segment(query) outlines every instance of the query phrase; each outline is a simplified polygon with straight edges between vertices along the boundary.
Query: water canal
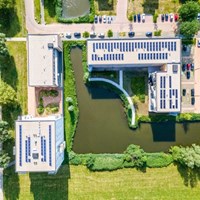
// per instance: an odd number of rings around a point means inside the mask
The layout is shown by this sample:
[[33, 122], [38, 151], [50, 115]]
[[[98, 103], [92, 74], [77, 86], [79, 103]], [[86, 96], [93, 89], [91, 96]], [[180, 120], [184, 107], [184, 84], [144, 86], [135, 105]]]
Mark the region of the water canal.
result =
[[74, 140], [73, 150], [77, 153], [120, 153], [124, 151], [129, 144], [136, 144], [141, 146], [146, 152], [167, 151], [171, 145], [189, 145], [193, 143], [200, 144], [200, 123], [175, 123], [169, 122], [163, 123], [141, 124], [139, 128], [135, 130], [129, 129], [126, 117], [120, 100], [117, 95], [107, 90], [100, 87], [86, 87], [83, 81], [83, 72], [81, 60], [82, 60], [82, 51], [77, 48], [71, 51], [71, 57], [75, 74], [77, 94], [80, 112], [79, 120]]
[[63, 0], [63, 6], [62, 4], [63, 9], [62, 14], [64, 18], [74, 18], [78, 17], [83, 16], [89, 13], [90, 9], [90, 4], [89, 0]]

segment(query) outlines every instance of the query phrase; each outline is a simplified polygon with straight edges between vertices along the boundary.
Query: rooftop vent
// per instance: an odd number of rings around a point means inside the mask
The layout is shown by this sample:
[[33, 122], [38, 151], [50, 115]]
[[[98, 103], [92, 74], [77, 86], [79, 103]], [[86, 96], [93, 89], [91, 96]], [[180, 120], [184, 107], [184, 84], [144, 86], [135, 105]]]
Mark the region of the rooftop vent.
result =
[[54, 47], [53, 43], [48, 43], [48, 48], [53, 48]]

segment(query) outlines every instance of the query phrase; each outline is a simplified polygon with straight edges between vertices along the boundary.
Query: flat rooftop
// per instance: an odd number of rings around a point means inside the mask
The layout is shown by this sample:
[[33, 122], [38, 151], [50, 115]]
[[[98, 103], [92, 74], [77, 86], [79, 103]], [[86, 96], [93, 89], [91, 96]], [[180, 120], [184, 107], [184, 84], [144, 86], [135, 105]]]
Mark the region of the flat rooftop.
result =
[[62, 51], [62, 44], [58, 35], [28, 35], [28, 73], [29, 77], [28, 81], [30, 86], [52, 86], [54, 85], [54, 81], [55, 71], [54, 66], [57, 58], [54, 51], [56, 49], [60, 51]]
[[167, 71], [158, 71], [153, 73], [152, 76], [154, 82], [154, 86], [149, 86], [149, 111], [153, 111], [162, 113], [165, 112], [180, 112], [181, 108], [180, 109], [181, 104], [180, 83], [180, 76], [181, 68], [180, 64], [168, 64], [165, 66], [166, 70]]
[[90, 67], [115, 66], [115, 67], [124, 65], [124, 67], [137, 65], [138, 66], [143, 66], [147, 64], [152, 65], [170, 63], [180, 63], [180, 58], [181, 42], [179, 38], [134, 38], [132, 39], [118, 39], [90, 40], [87, 41], [88, 64]]
[[[23, 116], [22, 118], [16, 121], [16, 172], [56, 172], [56, 150], [57, 146], [55, 145], [57, 141], [56, 134], [57, 129], [56, 125], [56, 121], [61, 120], [61, 123], [63, 118], [60, 116], [51, 116], [43, 118], [34, 118]], [[61, 135], [63, 132], [61, 130]], [[61, 137], [62, 139], [62, 134]]]

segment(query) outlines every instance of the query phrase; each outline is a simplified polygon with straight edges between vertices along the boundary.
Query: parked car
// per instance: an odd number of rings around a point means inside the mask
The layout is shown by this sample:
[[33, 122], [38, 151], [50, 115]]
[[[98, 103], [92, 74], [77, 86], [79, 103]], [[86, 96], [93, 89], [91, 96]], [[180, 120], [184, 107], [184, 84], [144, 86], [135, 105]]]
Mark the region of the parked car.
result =
[[74, 35], [74, 37], [81, 37], [81, 33], [79, 32], [75, 32]]
[[105, 15], [103, 15], [103, 23], [106, 23], [107, 19], [107, 16]]
[[61, 33], [58, 35], [62, 38], [64, 38], [64, 33]]
[[200, 20], [200, 13], [198, 13], [197, 16], [197, 20]]
[[191, 65], [191, 69], [193, 72], [194, 68], [194, 63], [192, 63]]
[[141, 22], [141, 18], [140, 14], [137, 14], [137, 18], [138, 22]]
[[186, 69], [186, 64], [183, 64], [182, 67], [182, 71], [185, 71]]
[[135, 16], [133, 18], [135, 23], [137, 20], [137, 15], [133, 15]]
[[186, 74], [187, 79], [190, 79], [190, 71], [187, 71]]
[[177, 14], [175, 14], [174, 17], [175, 22], [177, 22], [179, 19], [179, 15]]
[[143, 24], [145, 21], [145, 14], [143, 14], [141, 16]]
[[191, 104], [194, 105], [195, 103], [195, 98], [193, 96], [191, 99]]
[[103, 33], [101, 33], [97, 36], [100, 38], [104, 38], [105, 36], [105, 34]]
[[200, 47], [200, 40], [198, 40], [197, 46]]
[[168, 14], [165, 14], [165, 21], [168, 21]]
[[171, 12], [170, 17], [170, 22], [173, 22], [174, 18], [174, 16]]
[[161, 17], [161, 21], [164, 22], [165, 18], [164, 14], [162, 14]]
[[146, 32], [146, 36], [148, 37], [152, 37], [152, 32]]
[[191, 64], [187, 64], [187, 70], [190, 70], [191, 66]]
[[134, 37], [135, 36], [135, 32], [129, 32], [128, 35], [130, 37]]
[[98, 21], [98, 17], [99, 16], [95, 15], [94, 20], [95, 23], [99, 22]]
[[102, 16], [99, 16], [99, 23], [102, 23]]
[[90, 36], [91, 38], [95, 38], [96, 36], [95, 32], [90, 32]]
[[183, 89], [182, 91], [182, 95], [185, 96], [186, 94], [186, 89]]
[[182, 47], [183, 51], [187, 51], [187, 46], [186, 45], [182, 45], [184, 46]]
[[191, 89], [191, 96], [194, 96], [194, 89]]
[[71, 38], [71, 33], [69, 32], [67, 33], [66, 34], [66, 38]]
[[110, 25], [111, 21], [111, 17], [109, 15], [107, 18], [107, 21]]

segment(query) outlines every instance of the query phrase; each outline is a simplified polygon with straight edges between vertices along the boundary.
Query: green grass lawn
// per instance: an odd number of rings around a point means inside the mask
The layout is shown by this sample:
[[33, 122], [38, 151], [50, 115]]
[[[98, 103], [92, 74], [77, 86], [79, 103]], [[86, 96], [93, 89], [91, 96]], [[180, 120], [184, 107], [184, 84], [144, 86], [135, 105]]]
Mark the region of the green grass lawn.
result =
[[[30, 174], [18, 175], [14, 173], [14, 168], [6, 169], [4, 172], [4, 196], [6, 200], [12, 199], [29, 200], [71, 200], [94, 200], [98, 199], [107, 200], [113, 199], [120, 200], [135, 200], [133, 199], [150, 200], [199, 200], [200, 192], [200, 188], [199, 175], [192, 174], [192, 176], [187, 176], [186, 171], [179, 173], [176, 166], [171, 165], [170, 167], [149, 169], [145, 172], [138, 171], [135, 169], [124, 169], [111, 172], [90, 172], [83, 166], [70, 166], [70, 168], [66, 165], [61, 167], [57, 175], [48, 175], [44, 173]], [[191, 188], [190, 183], [195, 185]]]
[[15, 7], [13, 11], [11, 11], [9, 16], [10, 18], [10, 24], [5, 25], [7, 26], [3, 26], [0, 28], [0, 32], [1, 32], [5, 33], [7, 37], [19, 37], [26, 36], [27, 30], [26, 32], [25, 21], [25, 12], [24, 1], [22, 0], [15, 0]]
[[45, 22], [48, 24], [52, 23], [56, 23], [57, 22], [56, 17], [55, 7], [55, 3], [51, 2], [53, 1], [48, 0], [44, 0], [44, 6], [45, 18]]
[[109, 0], [94, 0], [95, 12], [98, 15], [116, 15], [116, 10], [117, 0], [112, 0], [111, 2], [113, 3], [109, 4], [109, 2], [108, 4]]
[[40, 24], [41, 22], [41, 16], [40, 18], [41, 11], [40, 4], [40, 0], [34, 0], [34, 12], [35, 18], [37, 23]]

